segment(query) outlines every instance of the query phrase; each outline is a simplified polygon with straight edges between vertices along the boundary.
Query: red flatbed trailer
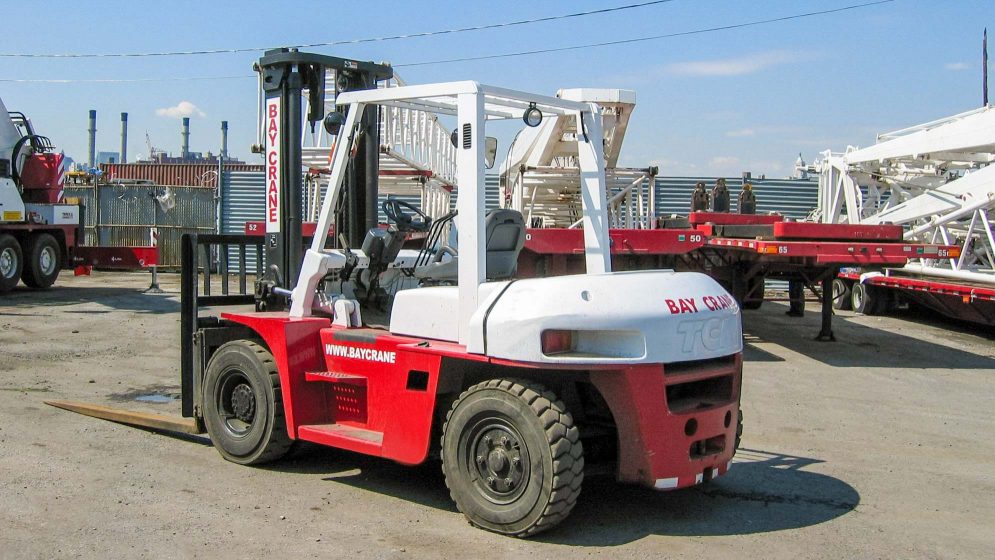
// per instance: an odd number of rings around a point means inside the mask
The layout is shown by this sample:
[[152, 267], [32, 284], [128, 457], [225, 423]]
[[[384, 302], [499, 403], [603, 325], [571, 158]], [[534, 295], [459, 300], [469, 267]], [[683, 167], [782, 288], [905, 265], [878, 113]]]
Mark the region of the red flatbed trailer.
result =
[[[689, 229], [611, 230], [613, 265], [617, 270], [668, 268], [703, 272], [719, 280], [737, 299], [744, 309], [756, 309], [763, 303], [765, 278], [788, 280], [789, 284], [790, 315], [800, 316], [804, 311], [804, 287], [808, 286], [822, 301], [822, 328], [817, 339], [832, 340], [832, 282], [841, 267], [859, 266], [873, 269], [905, 265], [911, 257], [957, 258], [961, 252], [957, 246], [908, 243], [903, 240], [901, 226], [829, 224], [787, 221], [780, 215], [750, 215], [693, 211], [688, 217]], [[519, 261], [519, 273], [524, 276], [571, 274], [582, 269], [582, 246], [579, 231], [564, 229], [531, 229]]]
[[[927, 275], [917, 275], [912, 272], [887, 268], [880, 274], [865, 275], [860, 270], [848, 269], [840, 272], [834, 286], [834, 306], [838, 309], [852, 309], [859, 312], [872, 315], [884, 312], [897, 303], [896, 297], [910, 301], [938, 312], [948, 317], [995, 327], [995, 286]], [[854, 298], [855, 289], [858, 293]]]

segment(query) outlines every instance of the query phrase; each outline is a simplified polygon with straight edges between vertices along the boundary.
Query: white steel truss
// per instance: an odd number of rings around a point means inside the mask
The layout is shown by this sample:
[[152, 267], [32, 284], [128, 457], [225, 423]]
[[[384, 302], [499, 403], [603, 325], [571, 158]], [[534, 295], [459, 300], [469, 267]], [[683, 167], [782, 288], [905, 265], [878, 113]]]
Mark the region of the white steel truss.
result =
[[[523, 129], [515, 139], [501, 168], [500, 181], [500, 199], [502, 207], [515, 209], [522, 213], [530, 227], [557, 228], [577, 228], [581, 222], [580, 175], [577, 151], [578, 132], [575, 119], [554, 117], [545, 119], [538, 127]], [[587, 103], [595, 103], [600, 107], [605, 141], [604, 155], [605, 159], [609, 222], [611, 228], [649, 229], [656, 228], [655, 169], [618, 168], [617, 163], [625, 133], [635, 104], [635, 93], [629, 90], [580, 88], [557, 91], [558, 98]]]
[[991, 214], [995, 206], [995, 166], [990, 165], [995, 159], [995, 107], [982, 108], [877, 136], [877, 144], [863, 149], [850, 147], [842, 154], [827, 151], [816, 165], [820, 178], [819, 205], [812, 217], [826, 223], [900, 224], [906, 226], [905, 239], [921, 242], [960, 245], [960, 259], [921, 259], [911, 264], [910, 269], [965, 280], [995, 283], [995, 239]]

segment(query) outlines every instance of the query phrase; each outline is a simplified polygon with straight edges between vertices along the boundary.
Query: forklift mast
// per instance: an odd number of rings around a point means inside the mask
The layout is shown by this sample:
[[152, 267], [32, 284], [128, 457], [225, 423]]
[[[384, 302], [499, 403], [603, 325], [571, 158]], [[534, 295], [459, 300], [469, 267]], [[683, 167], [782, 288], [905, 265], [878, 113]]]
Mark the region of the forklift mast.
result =
[[[301, 95], [307, 90], [308, 100], [307, 122], [312, 132], [319, 121], [329, 127], [344, 120], [324, 116], [326, 73], [335, 72], [335, 95], [347, 91], [376, 88], [377, 82], [393, 76], [390, 66], [309, 53], [284, 48], [267, 51], [254, 67], [260, 74], [264, 98], [261, 128], [265, 138], [264, 151], [266, 172], [265, 273], [256, 283], [256, 308], [261, 311], [281, 309], [286, 306], [286, 295], [297, 283], [303, 255], [302, 203], [303, 181], [301, 145], [304, 119]], [[360, 123], [357, 151], [351, 157], [342, 207], [336, 212], [336, 238], [344, 241], [348, 247], [359, 247], [367, 230], [377, 225], [378, 168], [379, 154], [377, 108], [366, 108]]]

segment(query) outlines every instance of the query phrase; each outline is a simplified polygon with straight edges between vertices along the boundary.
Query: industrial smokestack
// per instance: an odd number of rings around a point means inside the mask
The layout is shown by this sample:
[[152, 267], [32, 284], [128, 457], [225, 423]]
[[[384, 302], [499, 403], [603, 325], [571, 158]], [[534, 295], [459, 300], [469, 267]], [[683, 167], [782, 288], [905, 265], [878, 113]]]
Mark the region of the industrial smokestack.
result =
[[182, 140], [181, 157], [185, 160], [189, 158], [189, 151], [190, 121], [190, 117], [184, 117], [182, 120]]
[[120, 159], [121, 164], [127, 163], [127, 133], [128, 113], [122, 111], [121, 116], [121, 136]]
[[89, 136], [88, 157], [88, 165], [90, 169], [94, 168], [96, 164], [95, 151], [96, 125], [96, 117], [97, 113], [96, 110], [89, 110], [89, 127], [88, 132]]
[[222, 161], [226, 160], [228, 156], [228, 121], [221, 121], [221, 146], [220, 157]]

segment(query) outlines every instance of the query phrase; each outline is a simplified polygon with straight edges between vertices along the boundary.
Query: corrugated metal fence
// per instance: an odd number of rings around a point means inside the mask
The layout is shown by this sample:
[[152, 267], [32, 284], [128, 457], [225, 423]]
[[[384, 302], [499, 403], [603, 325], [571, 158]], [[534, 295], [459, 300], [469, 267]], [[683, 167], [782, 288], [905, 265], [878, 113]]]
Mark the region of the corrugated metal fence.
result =
[[[777, 212], [794, 219], [803, 219], [816, 207], [818, 195], [818, 180], [797, 180], [751, 179], [747, 180], [752, 186], [757, 199], [757, 213]], [[657, 216], [687, 215], [690, 207], [691, 194], [697, 181], [704, 182], [709, 194], [717, 179], [713, 177], [701, 178], [685, 177], [656, 177]], [[737, 201], [744, 181], [742, 178], [727, 178], [726, 183], [730, 193], [730, 203], [734, 211], [738, 206]]]
[[[153, 228], [157, 233], [159, 252], [159, 265], [165, 267], [180, 267], [180, 239], [183, 233], [209, 233], [215, 231], [216, 217], [216, 190], [212, 187], [143, 185], [110, 183], [95, 185], [66, 185], [65, 196], [78, 198], [84, 206], [85, 244], [95, 246], [150, 246]], [[173, 204], [163, 204], [156, 198], [168, 192]]]
[[[223, 233], [242, 233], [246, 221], [258, 221], [263, 219], [265, 202], [264, 197], [264, 175], [260, 172], [225, 171], [222, 183], [222, 211], [221, 216]], [[804, 219], [817, 204], [818, 182], [811, 180], [749, 179], [758, 200], [758, 213], [777, 212], [794, 219]], [[690, 196], [696, 182], [704, 181], [709, 191], [718, 179], [714, 177], [658, 177], [656, 181], [657, 216], [686, 215], [690, 205]], [[498, 175], [487, 175], [486, 180], [485, 204], [488, 209], [498, 207]], [[744, 180], [740, 178], [726, 178], [734, 210]], [[456, 199], [455, 195], [450, 201], [455, 210]], [[410, 202], [417, 203], [417, 197], [410, 197]], [[380, 220], [386, 220], [381, 211]]]

